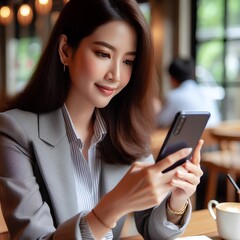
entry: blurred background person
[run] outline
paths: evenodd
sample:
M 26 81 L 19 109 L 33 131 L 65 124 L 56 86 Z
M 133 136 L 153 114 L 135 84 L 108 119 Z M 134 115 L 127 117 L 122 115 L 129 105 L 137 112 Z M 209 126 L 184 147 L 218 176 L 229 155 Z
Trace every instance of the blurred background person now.
M 170 64 L 168 68 L 168 72 L 170 76 L 170 81 L 171 89 L 166 95 L 162 103 L 157 104 L 155 101 L 155 108 L 157 115 L 157 119 L 156 119 L 158 127 L 169 127 L 171 124 L 176 113 L 181 110 L 200 110 L 209 111 L 211 114 L 211 116 L 208 123 L 208 127 L 213 126 L 217 124 L 221 121 L 220 113 L 218 107 L 217 102 L 210 98 L 210 96 L 206 93 L 202 87 L 200 87 L 195 78 L 195 64 L 193 58 L 175 58 Z

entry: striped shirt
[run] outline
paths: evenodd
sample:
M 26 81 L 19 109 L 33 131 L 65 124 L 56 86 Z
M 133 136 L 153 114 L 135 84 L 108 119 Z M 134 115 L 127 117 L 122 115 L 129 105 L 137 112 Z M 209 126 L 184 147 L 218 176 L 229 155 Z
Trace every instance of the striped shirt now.
M 82 153 L 83 144 L 75 129 L 69 113 L 65 104 L 62 108 L 63 116 L 65 121 L 67 136 L 69 141 L 71 153 L 74 169 L 74 175 L 78 208 L 78 212 L 84 212 L 88 213 L 96 206 L 100 199 L 100 184 L 101 162 L 100 156 L 97 150 L 97 144 L 103 139 L 106 134 L 106 127 L 105 123 L 97 109 L 95 112 L 94 133 L 91 140 L 90 146 L 88 150 L 88 160 L 85 159 Z M 85 239 L 94 239 L 93 235 L 90 228 L 87 223 L 86 219 L 84 217 L 81 221 L 81 232 Z M 108 231 L 110 232 L 102 239 L 113 239 L 112 231 Z

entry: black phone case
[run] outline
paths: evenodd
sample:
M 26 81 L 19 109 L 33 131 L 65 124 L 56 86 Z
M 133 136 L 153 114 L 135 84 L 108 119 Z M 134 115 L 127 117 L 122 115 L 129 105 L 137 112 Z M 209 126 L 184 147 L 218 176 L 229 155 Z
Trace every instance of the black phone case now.
M 184 163 L 187 159 L 191 159 L 192 155 L 197 144 L 203 132 L 210 117 L 210 113 L 206 111 L 181 111 L 176 114 L 172 124 L 168 132 L 163 144 L 157 157 L 156 162 L 157 162 L 171 154 L 183 148 L 191 148 L 193 149 L 190 155 L 180 160 L 174 164 L 163 171 L 163 173 L 167 172 Z

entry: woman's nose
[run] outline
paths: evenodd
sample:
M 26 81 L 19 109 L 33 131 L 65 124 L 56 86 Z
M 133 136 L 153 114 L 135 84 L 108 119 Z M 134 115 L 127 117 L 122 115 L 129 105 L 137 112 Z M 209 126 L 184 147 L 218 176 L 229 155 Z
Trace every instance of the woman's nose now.
M 106 77 L 106 80 L 117 82 L 120 82 L 120 66 L 117 64 L 113 64 L 106 74 L 105 79 Z

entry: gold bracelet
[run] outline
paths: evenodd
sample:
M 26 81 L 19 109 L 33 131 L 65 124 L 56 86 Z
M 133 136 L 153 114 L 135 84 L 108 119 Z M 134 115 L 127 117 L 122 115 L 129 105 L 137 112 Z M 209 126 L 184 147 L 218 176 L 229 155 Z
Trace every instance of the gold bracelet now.
M 179 216 L 184 214 L 186 210 L 188 205 L 188 201 L 186 201 L 182 209 L 178 211 L 175 211 L 171 209 L 170 205 L 169 201 L 170 203 L 170 200 L 168 200 L 167 205 L 167 210 L 169 214 L 174 215 L 179 215 Z
M 105 224 L 105 222 L 103 222 L 99 216 L 98 216 L 94 210 L 93 208 L 92 211 L 92 212 L 95 217 L 105 228 L 109 229 L 113 229 L 116 225 L 116 223 L 113 224 L 113 226 L 108 226 L 110 225 Z

